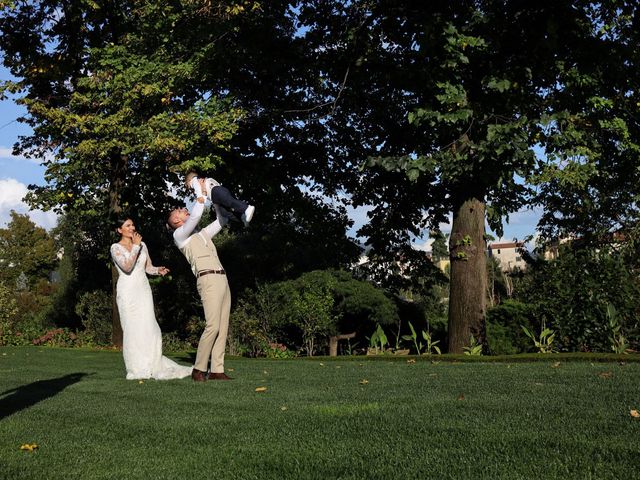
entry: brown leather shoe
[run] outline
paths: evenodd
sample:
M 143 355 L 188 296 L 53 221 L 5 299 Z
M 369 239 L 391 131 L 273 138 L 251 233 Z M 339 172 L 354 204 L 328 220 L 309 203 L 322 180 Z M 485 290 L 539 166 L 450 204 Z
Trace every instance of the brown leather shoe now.
M 208 379 L 211 380 L 233 380 L 232 378 L 228 376 L 224 373 L 215 373 L 211 372 L 210 374 L 209 372 Z
M 201 371 L 194 368 L 193 369 L 191 375 L 192 380 L 198 382 L 205 382 L 207 379 L 206 372 Z

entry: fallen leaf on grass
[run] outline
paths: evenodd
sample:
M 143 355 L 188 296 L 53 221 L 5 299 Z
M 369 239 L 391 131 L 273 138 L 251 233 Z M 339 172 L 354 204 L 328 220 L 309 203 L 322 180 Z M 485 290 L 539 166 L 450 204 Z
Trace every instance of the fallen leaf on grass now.
M 324 363 L 319 363 L 320 366 L 324 367 Z
M 263 374 L 267 375 L 268 373 L 269 372 L 265 370 L 264 369 Z
M 429 377 L 436 377 L 439 375 L 436 373 L 433 373 L 429 374 Z
M 337 369 L 341 368 L 341 366 L 339 365 L 334 367 Z
M 414 359 L 408 359 L 407 362 L 407 364 L 415 364 L 416 362 L 416 360 Z
M 227 368 L 227 371 L 232 372 L 235 370 L 232 368 Z
M 597 375 L 601 378 L 611 378 L 613 375 L 614 374 L 610 371 L 603 371 L 605 372 L 601 372 Z
M 370 382 L 366 379 L 364 379 L 359 382 L 359 383 L 363 385 L 365 385 L 369 383 Z
M 456 399 L 460 401 L 465 399 L 465 397 L 463 393 L 462 393 L 457 397 L 458 398 Z
M 267 387 L 257 387 L 256 389 L 255 387 L 255 392 L 261 393 L 259 392 L 265 392 L 267 391 Z
M 635 418 L 640 418 L 640 412 L 638 412 L 638 410 L 633 409 L 631 410 L 630 411 L 630 415 Z
M 550 366 L 552 367 L 550 368 L 556 368 L 560 367 L 561 363 L 560 362 L 556 362 Z
M 287 406 L 281 406 L 280 409 L 281 411 L 285 411 L 289 409 L 288 408 Z
M 20 450 L 32 452 L 37 449 L 38 449 L 38 445 L 34 443 L 32 444 L 24 444 L 20 446 Z
M 139 380 L 138 384 L 139 383 L 140 384 L 144 384 L 144 381 L 143 380 Z

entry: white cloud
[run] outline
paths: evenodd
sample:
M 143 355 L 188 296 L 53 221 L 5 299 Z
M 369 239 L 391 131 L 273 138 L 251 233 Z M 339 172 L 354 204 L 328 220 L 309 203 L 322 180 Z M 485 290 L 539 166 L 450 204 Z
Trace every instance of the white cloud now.
M 23 200 L 24 196 L 29 192 L 26 185 L 12 178 L 0 179 L 0 228 L 5 228 L 10 220 L 10 211 L 14 210 L 19 213 L 28 215 L 34 223 L 46 229 L 51 229 L 57 224 L 57 215 L 52 212 L 44 212 L 40 210 L 29 210 L 28 206 Z
M 7 147 L 1 146 L 0 149 L 0 159 L 6 159 L 15 161 L 19 161 L 30 162 L 39 165 L 47 158 L 52 156 L 48 154 L 43 158 L 28 158 L 24 156 L 18 155 L 14 155 L 12 149 Z
M 429 238 L 427 239 L 421 243 L 412 243 L 412 245 L 413 249 L 422 251 L 426 252 L 430 252 L 432 249 L 432 245 L 434 241 L 434 239 L 433 238 Z

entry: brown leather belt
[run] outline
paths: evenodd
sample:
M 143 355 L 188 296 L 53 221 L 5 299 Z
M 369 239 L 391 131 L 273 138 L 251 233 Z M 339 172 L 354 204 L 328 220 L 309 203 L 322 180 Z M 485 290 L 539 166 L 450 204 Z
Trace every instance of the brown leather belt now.
M 226 273 L 224 269 L 219 269 L 221 270 L 207 270 L 199 271 L 197 274 L 197 278 L 198 278 L 205 275 L 212 274 L 218 274 L 225 275 Z

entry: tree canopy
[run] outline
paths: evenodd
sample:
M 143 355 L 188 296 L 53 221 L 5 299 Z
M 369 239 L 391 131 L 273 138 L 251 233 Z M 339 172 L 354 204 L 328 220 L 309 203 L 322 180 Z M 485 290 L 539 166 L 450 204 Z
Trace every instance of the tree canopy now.
M 112 214 L 128 208 L 157 226 L 173 200 L 169 189 L 179 187 L 181 170 L 195 167 L 236 188 L 243 198 L 259 204 L 258 233 L 234 234 L 278 259 L 245 271 L 258 277 L 292 278 L 307 270 L 349 265 L 358 251 L 344 233 L 350 223 L 344 206 L 370 206 L 369 221 L 359 232 L 366 240 L 373 278 L 383 283 L 395 272 L 393 288 L 429 288 L 436 278 L 435 267 L 410 246 L 412 238 L 453 218 L 448 254 L 450 258 L 449 351 L 460 352 L 473 336 L 483 340 L 486 303 L 485 221 L 500 235 L 511 213 L 535 204 L 545 206 L 541 232 L 547 236 L 570 234 L 596 238 L 616 229 L 630 229 L 637 223 L 639 122 L 638 57 L 640 6 L 631 0 L 547 0 L 534 3 L 491 0 L 417 2 L 312 0 L 259 2 L 240 0 L 214 2 L 194 0 L 147 2 L 102 0 L 79 2 L 45 1 L 3 2 L 0 45 L 5 64 L 18 79 L 1 88 L 20 94 L 34 135 L 20 139 L 15 150 L 44 160 L 48 185 L 31 189 L 31 205 L 77 212 L 91 228 L 89 236 Z M 95 241 L 106 252 L 106 235 Z M 247 245 L 245 259 L 256 261 Z M 277 245 L 287 247 L 276 256 Z
M 572 224 L 574 228 L 593 229 L 588 213 L 610 212 L 605 226 L 612 226 L 612 204 L 621 201 L 617 212 L 631 218 L 639 185 L 631 166 L 637 165 L 637 94 L 636 75 L 638 6 L 636 2 L 561 1 L 528 3 L 487 0 L 446 2 L 307 2 L 302 10 L 317 57 L 328 78 L 321 93 L 336 105 L 326 123 L 331 135 L 326 135 L 347 175 L 343 177 L 356 205 L 374 205 L 370 223 L 362 229 L 374 251 L 400 252 L 423 227 L 437 228 L 452 213 L 453 223 L 450 239 L 451 276 L 449 322 L 449 351 L 460 352 L 471 336 L 482 339 L 485 308 L 485 218 L 499 236 L 510 213 L 538 201 L 547 207 L 544 223 L 550 227 Z M 613 195 L 610 202 L 598 203 L 598 197 L 612 193 L 617 186 L 625 192 Z M 573 195 L 576 199 L 562 204 L 565 194 Z M 589 210 L 582 206 L 599 204 Z

